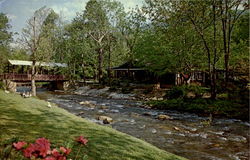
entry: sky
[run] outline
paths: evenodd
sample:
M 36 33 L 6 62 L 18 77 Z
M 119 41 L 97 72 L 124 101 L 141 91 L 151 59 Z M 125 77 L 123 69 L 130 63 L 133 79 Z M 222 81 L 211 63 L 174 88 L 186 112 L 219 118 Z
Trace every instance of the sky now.
M 11 27 L 10 31 L 16 33 L 14 32 L 20 33 L 25 26 L 28 19 L 33 15 L 34 11 L 44 6 L 47 6 L 48 8 L 52 8 L 55 12 L 62 16 L 64 21 L 68 21 L 69 22 L 75 17 L 77 12 L 81 12 L 84 10 L 86 3 L 89 0 L 0 0 L 0 12 L 5 13 L 8 17 L 10 19 L 10 23 Z M 143 2 L 143 0 L 116 0 L 121 2 L 124 6 L 126 11 L 127 11 L 131 8 L 135 7 L 136 5 L 141 6 Z

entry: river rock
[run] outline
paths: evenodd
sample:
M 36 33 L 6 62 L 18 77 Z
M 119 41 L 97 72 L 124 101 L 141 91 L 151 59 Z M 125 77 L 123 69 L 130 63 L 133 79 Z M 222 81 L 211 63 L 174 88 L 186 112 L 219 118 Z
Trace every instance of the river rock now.
M 217 131 L 219 132 L 212 131 L 208 131 L 208 132 L 218 135 L 223 135 L 225 133 L 222 131 Z
M 153 98 L 150 99 L 152 100 L 158 100 L 157 97 L 153 97 Z
M 143 129 L 147 126 L 145 125 L 141 126 L 138 128 Z
M 224 137 L 218 137 L 220 140 L 227 141 L 228 139 Z
M 143 115 L 146 116 L 152 116 L 154 114 L 151 112 L 144 112 Z
M 89 105 L 91 103 L 88 101 L 83 101 L 78 103 L 81 105 Z
M 85 113 L 82 111 L 78 113 L 77 116 L 83 115 Z
M 133 117 L 139 117 L 139 115 L 140 114 L 136 113 L 133 112 L 129 114 Z
M 171 135 L 173 133 L 171 131 L 168 131 L 164 132 L 164 134 Z
M 104 113 L 104 111 L 102 110 L 98 110 L 98 113 Z
M 167 115 L 159 115 L 158 114 L 157 119 L 162 120 L 168 120 L 173 118 Z
M 109 124 L 114 121 L 113 120 L 113 119 L 107 116 L 99 116 L 98 119 L 99 120 L 103 121 L 104 124 Z
M 215 144 L 212 146 L 216 147 L 220 147 L 220 144 Z
M 95 108 L 95 104 L 94 104 L 89 101 L 83 101 L 78 104 L 85 105 L 86 105 L 86 106 L 91 108 Z
M 90 90 L 89 86 L 82 86 L 84 87 L 80 87 L 73 93 L 78 95 L 82 95 L 86 94 L 87 91 Z
M 201 133 L 198 135 L 202 138 L 206 139 L 208 136 L 209 135 L 205 133 Z
M 180 131 L 180 128 L 176 127 L 174 127 L 175 130 Z
M 230 136 L 228 139 L 231 141 L 239 142 L 246 143 L 247 141 L 247 139 L 245 137 L 241 136 Z
M 119 110 L 112 109 L 111 111 L 110 109 L 110 112 L 115 113 L 119 113 Z
M 135 123 L 135 120 L 133 119 L 130 120 L 131 123 Z
M 102 105 L 98 108 L 103 109 L 108 109 L 110 107 Z
M 119 105 L 114 105 L 114 107 L 121 108 L 125 107 L 122 105 L 117 104 Z
M 150 131 L 154 134 L 158 132 L 157 131 L 156 129 L 152 129 L 152 131 Z
M 109 93 L 111 94 L 107 97 L 114 99 L 130 99 L 136 95 L 132 94 L 127 94 L 113 93 Z

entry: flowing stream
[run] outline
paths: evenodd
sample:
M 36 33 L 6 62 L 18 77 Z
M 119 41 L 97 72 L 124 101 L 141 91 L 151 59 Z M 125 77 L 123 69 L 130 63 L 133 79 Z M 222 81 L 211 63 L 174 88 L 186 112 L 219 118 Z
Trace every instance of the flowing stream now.
M 231 119 L 214 119 L 212 125 L 208 125 L 207 122 L 208 117 L 200 117 L 195 114 L 186 113 L 182 113 L 175 111 L 165 111 L 142 108 L 142 103 L 135 100 L 113 99 L 100 97 L 77 95 L 72 95 L 58 94 L 46 92 L 39 92 L 39 98 L 58 104 L 58 106 L 74 114 L 82 117 L 96 123 L 103 125 L 109 125 L 115 129 L 146 141 L 162 149 L 187 158 L 191 160 L 249 160 L 249 141 L 250 137 L 249 130 L 250 124 L 239 120 Z M 103 115 L 110 117 L 115 121 L 110 124 L 105 124 L 101 121 L 97 120 L 97 117 Z M 156 117 L 161 114 L 171 116 L 173 120 L 158 120 Z M 83 101 L 93 104 L 91 106 L 87 105 L 79 105 Z

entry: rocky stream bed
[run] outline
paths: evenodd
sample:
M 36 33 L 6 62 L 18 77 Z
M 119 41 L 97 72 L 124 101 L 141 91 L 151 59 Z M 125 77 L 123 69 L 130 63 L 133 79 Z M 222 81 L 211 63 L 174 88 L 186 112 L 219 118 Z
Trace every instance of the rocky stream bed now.
M 100 96 L 107 91 L 93 90 L 89 89 L 88 91 L 78 91 L 74 94 L 62 94 L 51 92 L 40 92 L 39 97 L 54 103 L 72 113 L 95 123 L 108 126 L 125 133 L 144 140 L 162 149 L 187 158 L 191 160 L 249 160 L 249 142 L 250 136 L 249 129 L 250 125 L 249 123 L 234 119 L 214 119 L 212 124 L 208 124 L 208 117 L 201 117 L 195 114 L 186 113 L 182 113 L 175 111 L 170 111 L 154 110 L 143 107 L 142 102 L 135 100 L 132 95 L 124 95 L 113 93 L 109 93 L 109 96 Z M 104 120 L 106 119 L 99 116 L 105 116 L 109 118 L 109 120 Z

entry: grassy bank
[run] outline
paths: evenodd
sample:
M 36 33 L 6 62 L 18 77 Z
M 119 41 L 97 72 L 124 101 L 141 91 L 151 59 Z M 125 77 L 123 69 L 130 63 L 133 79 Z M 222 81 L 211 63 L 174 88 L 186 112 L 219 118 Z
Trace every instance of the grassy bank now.
M 47 108 L 47 102 L 33 98 L 25 99 L 18 95 L 5 93 L 0 91 L 0 146 L 0 160 L 6 154 L 11 147 L 11 141 L 20 140 L 30 142 L 34 142 L 36 138 L 43 137 L 48 138 L 54 147 L 66 146 L 71 148 L 72 150 L 68 158 L 80 160 L 84 159 L 95 160 L 115 160 L 119 159 L 124 160 L 133 160 L 131 159 L 145 160 L 149 159 L 154 160 L 179 160 L 184 159 L 157 148 L 143 141 L 117 131 L 110 128 L 94 124 L 67 112 L 67 111 L 57 107 Z M 89 141 L 87 145 L 81 148 L 74 144 L 74 138 L 81 135 L 85 136 Z M 9 159 L 21 159 L 22 156 L 20 152 L 12 150 Z

